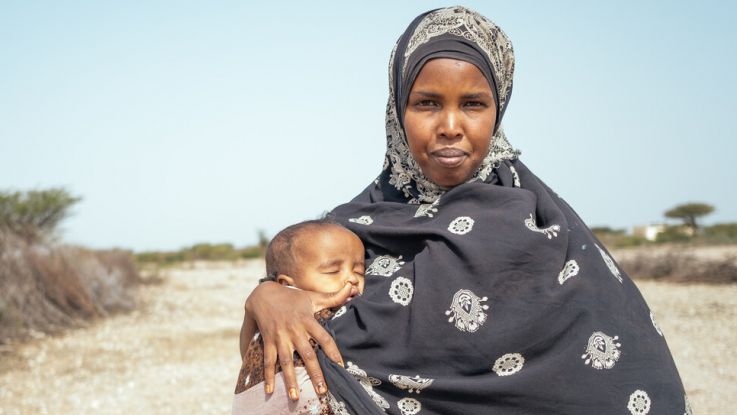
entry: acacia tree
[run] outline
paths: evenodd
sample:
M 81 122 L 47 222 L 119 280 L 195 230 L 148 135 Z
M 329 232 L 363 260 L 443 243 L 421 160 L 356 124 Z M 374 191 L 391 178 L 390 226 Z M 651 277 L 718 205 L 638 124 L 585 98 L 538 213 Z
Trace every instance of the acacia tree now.
M 0 192 L 0 231 L 10 232 L 30 241 L 34 241 L 44 236 L 49 236 L 55 231 L 62 220 L 69 216 L 71 207 L 82 199 L 72 195 L 62 188 L 51 188 L 43 190 Z
M 678 219 L 683 220 L 685 226 L 691 228 L 694 232 L 698 229 L 697 218 L 701 217 L 713 212 L 715 208 L 711 205 L 702 203 L 687 203 L 685 204 L 678 205 L 666 211 L 664 215 L 668 218 Z

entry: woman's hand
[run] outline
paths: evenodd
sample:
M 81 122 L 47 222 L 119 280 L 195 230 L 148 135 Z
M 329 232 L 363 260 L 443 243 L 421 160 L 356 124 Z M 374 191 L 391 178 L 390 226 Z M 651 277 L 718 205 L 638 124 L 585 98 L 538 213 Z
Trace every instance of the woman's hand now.
M 338 292 L 330 294 L 317 293 L 289 288 L 275 282 L 263 282 L 256 287 L 245 302 L 246 313 L 256 320 L 264 345 L 264 365 L 265 393 L 273 393 L 275 374 L 277 362 L 281 367 L 290 398 L 296 401 L 299 397 L 299 390 L 294 369 L 293 354 L 296 351 L 302 359 L 316 392 L 321 395 L 327 392 L 327 387 L 314 350 L 309 339 L 314 339 L 322 348 L 329 359 L 343 366 L 342 358 L 333 339 L 314 318 L 314 313 L 323 309 L 341 305 L 352 295 L 357 295 L 356 289 L 350 282 Z

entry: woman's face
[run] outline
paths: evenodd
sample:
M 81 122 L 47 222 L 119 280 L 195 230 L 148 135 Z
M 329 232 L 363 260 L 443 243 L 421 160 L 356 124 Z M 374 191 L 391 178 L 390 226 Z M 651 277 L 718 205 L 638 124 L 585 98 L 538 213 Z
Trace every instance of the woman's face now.
M 428 61 L 420 71 L 411 89 L 404 118 L 404 126 L 410 150 L 425 176 L 437 185 L 446 188 L 451 188 L 467 181 L 478 168 L 488 152 L 495 125 L 496 109 L 492 91 L 487 80 L 479 69 L 471 63 L 453 59 L 439 58 Z

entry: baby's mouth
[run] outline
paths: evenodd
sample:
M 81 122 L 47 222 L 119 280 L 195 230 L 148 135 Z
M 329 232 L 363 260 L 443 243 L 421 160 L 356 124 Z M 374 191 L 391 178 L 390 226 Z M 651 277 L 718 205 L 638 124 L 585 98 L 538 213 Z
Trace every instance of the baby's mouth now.
M 439 164 L 443 167 L 449 168 L 453 168 L 459 166 L 469 156 L 465 151 L 455 148 L 442 148 L 444 149 L 437 150 L 430 153 L 433 159 Z
M 346 301 L 350 301 L 354 298 L 358 296 L 360 296 L 360 292 L 359 292 L 357 287 L 352 287 L 351 290 L 351 292 L 349 296 Z

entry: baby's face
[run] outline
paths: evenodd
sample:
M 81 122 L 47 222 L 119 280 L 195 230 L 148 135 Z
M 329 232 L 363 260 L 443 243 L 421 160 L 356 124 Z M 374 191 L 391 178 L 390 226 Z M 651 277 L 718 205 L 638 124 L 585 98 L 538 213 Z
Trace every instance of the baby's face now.
M 298 288 L 317 292 L 330 293 L 338 291 L 348 282 L 354 285 L 359 293 L 363 293 L 365 268 L 364 255 L 364 247 L 360 239 L 353 233 L 339 226 L 330 226 L 317 230 L 306 232 L 298 237 L 293 248 L 298 275 L 293 275 L 294 285 Z

